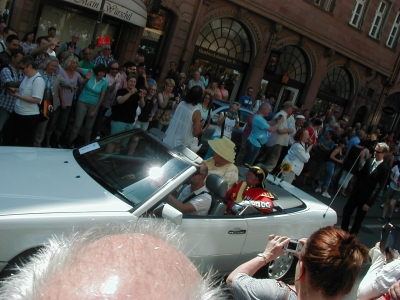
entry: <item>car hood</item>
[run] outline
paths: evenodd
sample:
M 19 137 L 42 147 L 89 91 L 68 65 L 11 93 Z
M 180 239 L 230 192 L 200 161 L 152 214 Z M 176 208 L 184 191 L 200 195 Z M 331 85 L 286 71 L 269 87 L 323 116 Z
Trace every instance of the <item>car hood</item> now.
M 71 150 L 35 148 L 5 147 L 0 147 L 0 215 L 21 214 L 62 213 L 101 212 L 129 211 L 132 207 L 111 194 L 90 177 L 77 163 Z

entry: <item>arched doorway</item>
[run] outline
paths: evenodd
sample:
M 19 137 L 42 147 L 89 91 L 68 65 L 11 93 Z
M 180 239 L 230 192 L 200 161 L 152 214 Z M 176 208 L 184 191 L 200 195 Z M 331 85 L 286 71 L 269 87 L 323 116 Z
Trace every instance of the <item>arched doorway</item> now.
M 317 96 L 317 98 L 314 104 L 313 111 L 317 112 L 320 115 L 324 115 L 329 116 L 332 111 L 337 110 L 341 114 L 346 106 L 351 97 L 354 86 L 350 75 L 348 71 L 343 66 L 339 66 L 329 70 L 324 77 L 320 86 Z
M 381 117 L 379 121 L 378 127 L 387 132 L 392 131 L 396 132 L 397 139 L 400 135 L 400 128 L 399 124 L 400 116 L 400 92 L 396 92 L 388 96 L 385 101 L 383 106 L 382 111 Z
M 303 89 L 309 74 L 308 60 L 302 50 L 298 47 L 294 45 L 288 45 L 278 50 L 271 52 L 269 61 L 265 67 L 263 79 L 261 83 L 260 93 L 268 95 L 269 94 L 274 94 L 277 100 L 275 106 L 275 112 L 279 109 L 280 105 L 287 101 L 290 101 L 296 103 Z M 274 60 L 278 60 L 276 67 L 276 70 L 273 66 Z
M 203 77 L 206 73 L 210 73 L 209 84 L 213 81 L 220 81 L 224 80 L 231 99 L 235 97 L 240 85 L 243 74 L 248 67 L 251 58 L 252 48 L 249 34 L 245 27 L 240 23 L 232 18 L 219 18 L 211 21 L 202 28 L 197 39 L 195 49 L 189 71 L 187 73 L 187 78 L 191 79 L 194 71 L 198 69 Z
M 361 106 L 357 111 L 354 117 L 354 119 L 352 125 L 353 126 L 357 123 L 363 123 L 364 119 L 367 114 L 367 110 L 366 106 Z

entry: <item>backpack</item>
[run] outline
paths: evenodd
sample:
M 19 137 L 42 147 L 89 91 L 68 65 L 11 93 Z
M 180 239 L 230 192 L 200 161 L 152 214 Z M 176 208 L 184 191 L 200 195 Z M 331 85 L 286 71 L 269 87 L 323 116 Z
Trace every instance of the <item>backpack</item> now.
M 39 109 L 40 118 L 40 122 L 42 122 L 46 121 L 51 118 L 54 114 L 54 109 L 50 100 L 48 99 L 47 98 L 46 89 L 44 92 L 43 98 L 41 102 L 37 104 Z M 41 77 L 43 76 L 39 75 L 32 81 L 32 85 L 37 78 Z

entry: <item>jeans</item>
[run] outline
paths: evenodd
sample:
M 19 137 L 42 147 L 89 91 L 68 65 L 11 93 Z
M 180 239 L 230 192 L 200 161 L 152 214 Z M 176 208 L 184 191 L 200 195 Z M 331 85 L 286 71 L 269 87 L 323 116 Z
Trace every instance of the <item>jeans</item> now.
M 134 123 L 134 128 L 137 129 L 142 129 L 143 131 L 147 131 L 147 130 L 149 126 L 149 122 L 142 122 L 138 120 L 137 120 L 135 124 Z
M 329 186 L 334 172 L 335 167 L 334 163 L 329 161 L 325 164 L 325 168 L 323 172 L 322 178 L 318 181 L 319 184 L 323 186 L 324 189 L 328 189 Z
M 71 108 L 71 106 L 67 106 L 64 110 L 61 106 L 56 109 L 54 116 L 49 120 L 49 123 L 46 129 L 46 135 L 52 135 L 53 131 L 57 135 L 55 136 L 60 137 L 65 129 L 69 119 L 69 115 Z
M 77 104 L 76 110 L 75 121 L 70 137 L 70 141 L 69 139 L 70 144 L 76 139 L 85 117 L 86 115 L 85 132 L 85 144 L 89 143 L 93 125 L 96 119 L 97 112 L 93 117 L 89 117 L 88 114 L 93 111 L 96 105 L 83 102 L 79 100 Z
M 342 174 L 340 178 L 338 183 L 339 183 L 340 186 L 343 182 L 343 188 L 347 188 L 349 182 L 352 178 L 353 176 L 354 175 L 348 172 L 350 171 L 342 170 Z M 347 179 L 346 177 L 347 175 Z
M 257 147 L 254 145 L 248 140 L 247 139 L 246 146 L 246 152 L 243 159 L 243 164 L 246 164 L 253 165 L 254 162 L 258 155 L 260 151 L 261 147 Z
M 10 116 L 11 114 L 12 113 L 8 111 L 4 108 L 0 106 L 0 132 L 1 132 L 6 121 Z

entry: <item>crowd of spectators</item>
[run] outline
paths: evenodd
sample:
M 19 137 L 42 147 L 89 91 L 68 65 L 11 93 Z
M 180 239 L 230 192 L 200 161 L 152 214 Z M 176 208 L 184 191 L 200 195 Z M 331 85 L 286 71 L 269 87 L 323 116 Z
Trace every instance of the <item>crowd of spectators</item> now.
M 236 299 L 249 299 L 250 295 L 269 296 L 272 292 L 286 295 L 286 299 L 336 299 L 351 290 L 362 262 L 366 260 L 366 250 L 352 234 L 357 234 L 365 216 L 379 194 L 385 199 L 382 221 L 390 221 L 400 197 L 400 177 L 397 142 L 393 132 L 383 134 L 376 128 L 368 136 L 366 125 L 349 126 L 347 118 L 339 118 L 339 111 L 334 111 L 326 118 L 308 110 L 301 111 L 290 101 L 285 101 L 275 115 L 275 95 L 260 95 L 259 99 L 253 98 L 254 87 L 248 87 L 244 95 L 238 97 L 238 102 L 227 102 L 229 109 L 219 114 L 214 133 L 208 141 L 209 148 L 199 172 L 190 181 L 190 186 L 177 198 L 170 196 L 169 203 L 184 212 L 200 215 L 207 214 L 212 202 L 203 183 L 208 174 L 217 174 L 227 181 L 229 190 L 226 196 L 227 214 L 238 214 L 245 206 L 254 206 L 264 214 L 273 210 L 273 194 L 266 194 L 264 182 L 268 174 L 279 170 L 281 162 L 290 163 L 291 169 L 282 179 L 290 183 L 315 185 L 315 191 L 330 199 L 329 188 L 338 190 L 341 196 L 349 197 L 344 207 L 341 228 L 322 228 L 302 242 L 305 249 L 299 254 L 298 279 L 295 289 L 289 289 L 284 285 L 278 288 L 274 281 L 266 280 L 259 282 L 251 276 L 262 266 L 283 253 L 282 246 L 289 242 L 288 238 L 272 236 L 263 254 L 239 267 L 226 279 Z M 93 47 L 81 48 L 77 43 L 80 37 L 78 33 L 73 34 L 70 41 L 62 41 L 60 37 L 53 35 L 54 28 L 49 28 L 49 35 L 35 38 L 33 32 L 28 32 L 21 42 L 15 29 L 5 26 L 0 44 L 4 48 L 0 55 L 0 126 L 2 145 L 16 146 L 71 148 L 92 142 L 101 137 L 137 128 L 147 130 L 154 127 L 165 133 L 163 141 L 171 147 L 182 145 L 197 151 L 212 118 L 214 100 L 228 101 L 229 96 L 225 80 L 213 80 L 208 73 L 202 75 L 200 68 L 189 67 L 188 75 L 178 71 L 176 62 L 171 62 L 167 75 L 159 86 L 146 69 L 146 63 L 141 55 L 121 65 L 113 56 L 111 44 L 104 44 L 100 53 L 93 58 Z M 239 108 L 253 110 L 242 133 L 240 152 L 237 156 L 231 134 L 240 127 Z M 324 268 L 322 262 L 328 261 L 338 252 L 342 253 L 342 268 Z M 239 181 L 238 166 L 249 166 L 245 181 Z M 328 284 L 318 277 L 330 278 L 332 272 L 343 281 Z M 107 153 L 117 153 L 121 145 L 109 145 Z M 353 226 L 349 228 L 351 215 L 357 210 Z M 398 291 L 396 283 L 400 276 L 397 271 L 393 290 Z M 309 272 L 311 267 L 320 268 L 320 273 Z M 191 192 L 198 196 L 188 200 Z M 324 244 L 335 245 L 327 250 Z M 392 253 L 395 262 L 397 257 Z

